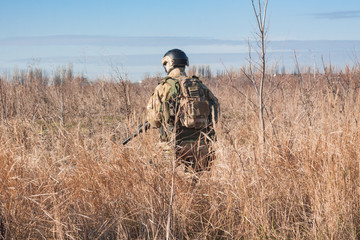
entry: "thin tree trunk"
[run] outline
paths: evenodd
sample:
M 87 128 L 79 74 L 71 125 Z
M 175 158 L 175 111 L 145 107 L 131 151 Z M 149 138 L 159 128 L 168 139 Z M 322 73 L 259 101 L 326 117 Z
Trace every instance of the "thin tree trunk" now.
M 259 115 L 260 125 L 259 142 L 263 153 L 266 141 L 265 130 L 266 129 L 264 117 L 264 97 L 263 99 L 264 91 L 264 84 L 266 76 L 266 48 L 265 44 L 266 32 L 266 15 L 268 0 L 265 0 L 263 7 L 262 8 L 261 0 L 258 0 L 258 10 L 255 6 L 254 0 L 251 0 L 254 12 L 257 22 L 258 29 L 259 31 L 257 35 L 259 38 L 261 50 L 261 75 L 259 91 L 258 95 L 259 107 Z

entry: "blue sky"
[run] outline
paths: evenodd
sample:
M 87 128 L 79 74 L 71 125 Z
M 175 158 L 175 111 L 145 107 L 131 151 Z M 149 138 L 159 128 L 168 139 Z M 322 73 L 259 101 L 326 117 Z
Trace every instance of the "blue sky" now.
M 126 61 L 126 56 L 152 55 L 148 63 L 143 64 L 143 69 L 137 68 L 137 79 L 143 71 L 153 73 L 161 70 L 161 66 L 153 67 L 159 62 L 149 63 L 162 56 L 169 48 L 180 47 L 190 55 L 203 54 L 218 54 L 217 59 L 227 59 L 221 55 L 246 52 L 246 46 L 231 41 L 243 41 L 253 37 L 255 29 L 255 20 L 250 0 L 185 0 L 181 1 L 139 0 L 60 0 L 0 0 L 0 69 L 9 69 L 13 65 L 23 67 L 33 59 L 43 68 L 56 68 L 56 64 L 72 61 L 77 70 L 90 72 L 105 71 L 102 66 L 109 65 L 114 59 L 116 65 L 121 63 L 130 76 L 134 71 L 134 64 Z M 356 31 L 360 23 L 360 0 L 339 1 L 335 0 L 269 0 L 268 14 L 269 18 L 269 41 L 278 41 L 299 40 L 303 41 L 318 40 L 356 40 L 346 46 L 344 59 L 350 58 L 351 51 L 357 52 L 360 31 Z M 330 54 L 326 48 L 321 50 L 309 47 L 311 58 L 318 50 L 323 54 Z M 205 59 L 197 56 L 200 62 Z M 99 58 L 103 59 L 103 63 L 99 63 Z M 302 48 L 300 44 L 295 48 Z M 231 64 L 239 64 L 232 61 Z
M 0 10 L 1 38 L 32 36 L 63 35 L 140 36 L 161 36 L 212 37 L 224 39 L 246 39 L 252 34 L 255 23 L 250 0 L 184 0 L 180 1 L 148 0 L 33 0 L 0 0 L 1 6 Z M 291 40 L 360 40 L 360 32 L 353 28 L 360 25 L 360 1 L 356 0 L 339 1 L 335 0 L 269 0 L 270 36 L 272 39 Z

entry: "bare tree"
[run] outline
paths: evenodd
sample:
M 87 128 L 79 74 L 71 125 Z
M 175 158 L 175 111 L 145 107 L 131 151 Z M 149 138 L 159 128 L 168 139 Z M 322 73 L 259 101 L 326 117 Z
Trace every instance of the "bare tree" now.
M 263 1 L 261 0 L 257 0 L 257 4 L 252 0 L 251 1 L 253 9 L 256 19 L 257 23 L 257 27 L 256 38 L 258 46 L 260 50 L 259 53 L 261 61 L 260 66 L 260 73 L 261 71 L 259 87 L 256 87 L 256 81 L 252 81 L 257 90 L 258 98 L 259 115 L 260 125 L 260 142 L 263 146 L 265 143 L 265 130 L 264 111 L 265 107 L 264 100 L 264 84 L 266 76 L 266 48 L 267 26 L 266 22 L 267 16 L 267 10 L 268 0 Z M 251 54 L 251 51 L 248 53 Z
M 224 64 L 225 71 L 230 83 L 230 86 L 238 92 L 242 96 L 246 98 L 246 100 L 250 102 L 252 107 L 253 107 L 254 111 L 258 112 L 259 120 L 259 141 L 262 154 L 265 146 L 266 138 L 265 129 L 266 131 L 265 118 L 264 114 L 266 113 L 267 117 L 269 118 L 273 133 L 276 137 L 276 130 L 272 122 L 272 117 L 266 107 L 264 99 L 264 89 L 266 78 L 267 67 L 266 60 L 266 53 L 267 23 L 267 12 L 268 0 L 251 0 L 252 5 L 255 17 L 256 17 L 257 28 L 255 31 L 255 40 L 257 44 L 256 52 L 258 53 L 260 59 L 254 59 L 252 56 L 252 49 L 251 40 L 248 41 L 249 53 L 248 60 L 248 64 L 247 68 L 241 68 L 242 73 L 246 76 L 246 78 L 250 83 L 255 91 L 256 97 L 256 101 L 251 100 L 245 92 L 238 88 L 238 86 L 234 85 L 234 80 L 232 75 L 227 69 Z M 279 86 L 276 83 L 274 87 L 273 85 L 274 90 Z
M 112 63 L 111 62 L 112 70 L 113 70 L 112 75 L 112 79 L 116 82 L 115 89 L 120 94 L 122 102 L 122 108 L 128 121 L 129 121 L 131 112 L 131 108 L 132 104 L 130 95 L 131 89 L 132 86 L 127 74 L 124 70 L 125 69 L 121 69 L 117 66 Z

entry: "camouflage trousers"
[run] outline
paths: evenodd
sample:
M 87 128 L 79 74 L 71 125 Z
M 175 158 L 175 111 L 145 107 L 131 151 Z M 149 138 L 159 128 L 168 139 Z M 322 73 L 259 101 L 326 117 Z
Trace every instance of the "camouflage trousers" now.
M 161 155 L 161 159 L 166 162 L 169 163 L 175 159 L 177 165 L 184 164 L 187 172 L 191 167 L 193 171 L 198 172 L 210 170 L 213 160 L 214 156 L 214 152 L 213 152 L 210 144 L 202 140 L 200 141 L 182 141 L 177 143 L 175 147 L 173 143 L 169 142 L 158 142 L 158 148 Z

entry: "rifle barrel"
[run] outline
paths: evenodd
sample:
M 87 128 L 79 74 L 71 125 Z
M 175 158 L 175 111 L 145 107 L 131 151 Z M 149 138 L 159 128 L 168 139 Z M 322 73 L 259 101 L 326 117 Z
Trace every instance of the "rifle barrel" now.
M 134 132 L 135 133 L 131 136 L 130 136 L 124 140 L 123 139 L 122 145 L 125 145 L 126 144 L 134 138 L 138 136 L 138 134 L 144 131 L 146 132 L 150 127 L 150 123 L 147 121 L 145 121 L 145 125 L 141 124 L 138 126 L 138 131 Z M 145 130 L 144 128 L 145 126 Z
M 124 145 L 128 143 L 128 142 L 133 138 L 130 137 L 126 138 L 126 139 L 122 141 L 122 145 Z

